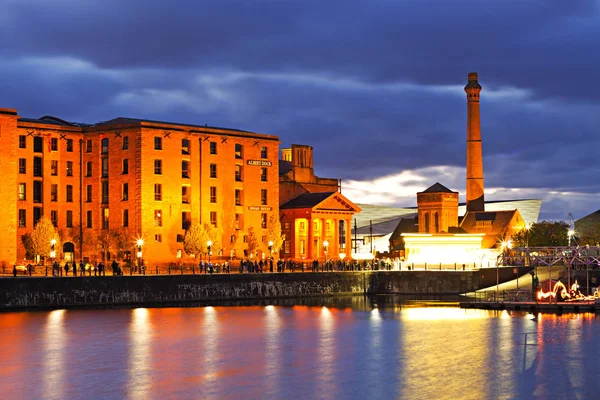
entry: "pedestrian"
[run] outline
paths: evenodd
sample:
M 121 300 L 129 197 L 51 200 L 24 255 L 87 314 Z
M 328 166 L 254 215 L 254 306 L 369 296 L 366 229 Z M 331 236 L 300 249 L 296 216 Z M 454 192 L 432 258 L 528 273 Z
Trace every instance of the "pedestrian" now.
M 16 264 L 14 264 L 13 269 L 13 276 L 16 277 L 17 275 L 17 271 Z
M 31 264 L 28 264 L 27 267 L 27 269 L 29 276 L 32 276 L 32 269 L 33 269 Z
M 273 273 L 274 271 L 274 265 L 272 257 L 269 261 L 270 272 Z
M 65 272 L 65 276 L 68 276 L 69 268 L 69 262 L 65 262 L 64 268 Z

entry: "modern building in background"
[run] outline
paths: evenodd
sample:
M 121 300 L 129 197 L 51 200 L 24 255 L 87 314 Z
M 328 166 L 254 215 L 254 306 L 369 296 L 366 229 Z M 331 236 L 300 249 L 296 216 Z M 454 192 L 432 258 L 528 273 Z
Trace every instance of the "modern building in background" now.
M 144 239 L 143 258 L 152 263 L 168 263 L 183 257 L 183 237 L 190 224 L 208 223 L 219 230 L 221 243 L 215 243 L 214 248 L 221 255 L 243 257 L 247 248 L 248 227 L 254 227 L 261 248 L 267 251 L 263 238 L 267 233 L 269 216 L 279 216 L 278 165 L 279 139 L 275 136 L 231 129 L 126 118 L 119 118 L 94 124 L 77 124 L 48 116 L 37 119 L 19 117 L 15 109 L 0 109 L 0 168 L 5 188 L 0 195 L 3 228 L 0 234 L 0 261 L 9 264 L 25 259 L 25 250 L 21 242 L 22 235 L 32 231 L 37 221 L 43 216 L 50 218 L 61 234 L 63 258 L 67 260 L 85 258 L 91 259 L 135 257 L 136 239 Z M 111 232 L 127 239 L 123 248 L 103 252 L 98 239 Z M 79 236 L 83 237 L 83 255 L 79 244 Z

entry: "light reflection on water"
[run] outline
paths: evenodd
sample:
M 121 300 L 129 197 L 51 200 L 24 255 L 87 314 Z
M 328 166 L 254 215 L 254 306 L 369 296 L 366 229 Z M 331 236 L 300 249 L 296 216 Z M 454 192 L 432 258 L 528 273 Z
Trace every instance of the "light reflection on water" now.
M 114 398 L 153 399 L 174 398 L 233 399 L 246 398 L 285 399 L 408 398 L 497 399 L 596 398 L 600 385 L 597 375 L 600 356 L 600 319 L 592 314 L 568 315 L 533 315 L 519 312 L 467 310 L 451 307 L 421 307 L 337 308 L 329 304 L 325 306 L 264 306 L 72 311 L 32 312 L 0 314 L 0 398 Z

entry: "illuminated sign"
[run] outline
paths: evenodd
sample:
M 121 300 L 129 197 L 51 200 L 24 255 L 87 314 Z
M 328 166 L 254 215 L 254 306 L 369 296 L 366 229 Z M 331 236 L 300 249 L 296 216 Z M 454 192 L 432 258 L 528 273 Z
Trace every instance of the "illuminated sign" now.
M 247 160 L 247 164 L 249 165 L 258 166 L 272 166 L 272 162 L 267 160 Z
M 271 211 L 272 209 L 272 207 L 264 206 L 249 206 L 248 209 L 252 211 Z

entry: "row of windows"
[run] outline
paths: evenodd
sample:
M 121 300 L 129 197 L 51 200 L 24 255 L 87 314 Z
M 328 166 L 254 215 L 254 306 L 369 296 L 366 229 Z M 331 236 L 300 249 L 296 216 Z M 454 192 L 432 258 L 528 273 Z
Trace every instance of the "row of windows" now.
M 41 181 L 33 181 L 33 203 L 43 203 L 43 186 Z M 27 184 L 22 182 L 18 184 L 18 200 L 23 201 L 27 201 Z M 65 202 L 73 202 L 73 185 L 66 185 L 65 198 Z M 51 196 L 50 200 L 54 202 L 58 201 L 58 184 L 51 184 Z
M 44 139 L 39 136 L 33 136 L 33 148 L 34 152 L 43 152 L 43 145 Z M 48 145 L 48 151 L 58 151 L 58 138 L 49 138 Z M 27 148 L 27 135 L 19 135 L 19 148 L 23 149 Z M 68 152 L 73 152 L 73 139 L 65 139 L 65 150 Z

